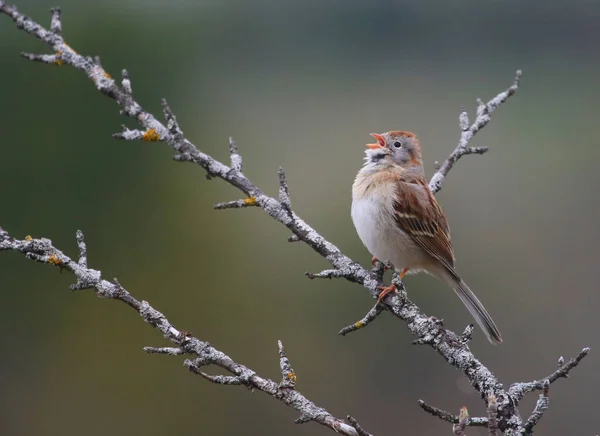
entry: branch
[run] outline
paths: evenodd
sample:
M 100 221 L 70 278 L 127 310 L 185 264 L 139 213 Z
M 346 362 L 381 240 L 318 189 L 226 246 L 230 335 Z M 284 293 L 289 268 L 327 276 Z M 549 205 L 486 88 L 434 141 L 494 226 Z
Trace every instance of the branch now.
M 66 44 L 60 33 L 60 14 L 54 11 L 50 31 L 46 29 L 0 0 L 0 11 L 13 19 L 19 28 L 41 40 L 52 49 L 53 55 L 25 55 L 28 59 L 48 61 L 58 65 L 69 65 L 85 74 L 101 93 L 115 100 L 120 107 L 122 114 L 135 120 L 141 126 L 141 130 L 126 130 L 114 136 L 126 140 L 161 141 L 175 151 L 174 160 L 194 164 L 205 170 L 209 178 L 220 178 L 241 191 L 257 206 L 292 232 L 291 240 L 304 242 L 331 264 L 332 276 L 340 277 L 363 286 L 375 299 L 379 293 L 378 287 L 382 284 L 382 269 L 367 270 L 345 255 L 333 244 L 325 239 L 292 210 L 285 174 L 280 169 L 279 176 L 280 187 L 278 199 L 267 195 L 242 173 L 241 157 L 235 144 L 229 143 L 231 166 L 222 163 L 201 151 L 183 134 L 172 111 L 163 99 L 163 110 L 166 126 L 133 99 L 131 81 L 126 71 L 122 72 L 121 86 L 104 70 L 98 59 L 82 56 Z M 492 394 L 497 398 L 499 419 L 498 426 L 503 431 L 519 431 L 524 427 L 514 400 L 507 393 L 498 379 L 471 352 L 464 338 L 444 328 L 441 321 L 425 314 L 407 298 L 398 298 L 391 295 L 380 305 L 396 317 L 404 321 L 418 343 L 427 344 L 440 354 L 449 364 L 465 373 L 473 387 L 486 399 Z M 490 121 L 491 113 L 517 91 L 521 72 L 517 72 L 514 84 L 486 103 L 479 101 L 475 121 L 470 126 L 467 114 L 463 109 L 460 116 L 461 135 L 458 146 L 434 174 L 430 182 L 430 188 L 434 193 L 440 190 L 445 177 L 463 155 L 486 152 L 484 148 L 473 148 L 468 146 L 473 137 Z M 99 272 L 75 264 L 86 271 L 77 281 L 76 289 L 86 289 L 103 283 L 115 292 L 122 287 L 100 280 Z M 323 414 L 302 415 L 299 421 L 316 420 L 333 428 L 339 425 L 340 421 L 323 411 Z M 60 264 L 62 253 L 53 258 L 46 250 L 43 255 L 34 250 L 26 252 L 30 258 L 47 263 Z M 239 373 L 226 377 L 241 377 L 245 368 L 228 361 Z M 34 245 L 49 249 L 49 240 L 38 240 Z M 125 302 L 133 307 L 142 304 L 123 296 Z M 191 361 L 189 368 L 200 368 L 203 361 Z M 350 429 L 347 434 L 356 434 L 355 428 L 342 424 Z M 264 389 L 270 393 L 276 384 Z M 298 394 L 288 389 L 286 395 Z M 247 380 L 256 380 L 258 376 L 254 375 Z M 101 292 L 96 288 L 101 296 L 109 290 Z M 220 379 L 233 382 L 233 378 Z
M 558 369 L 548 376 L 542 379 L 529 382 L 518 382 L 510 386 L 508 392 L 517 404 L 523 398 L 526 393 L 532 392 L 538 390 L 544 390 L 546 382 L 551 384 L 560 378 L 568 378 L 569 372 L 578 365 L 583 358 L 586 357 L 591 348 L 587 347 L 581 350 L 576 357 L 572 358 L 565 364 L 562 356 L 559 360 L 559 365 Z
M 459 416 L 456 416 L 446 411 L 437 408 L 428 404 L 422 400 L 418 400 L 418 404 L 423 410 L 432 415 L 437 417 L 442 420 L 454 424 L 459 424 L 460 418 Z M 488 427 L 488 418 L 478 417 L 469 418 L 467 415 L 466 426 L 479 427 Z
M 362 319 L 351 325 L 347 326 L 340 330 L 339 335 L 344 336 L 347 334 L 355 331 L 365 327 L 377 318 L 384 310 L 382 306 L 378 304 L 376 304 Z
M 101 278 L 101 271 L 88 268 L 81 260 L 87 256 L 83 233 L 78 230 L 77 238 L 80 254 L 80 261 L 76 262 L 52 245 L 52 241 L 44 238 L 36 239 L 29 237 L 23 240 L 15 239 L 0 227 L 0 251 L 14 251 L 22 253 L 28 258 L 41 263 L 52 264 L 75 275 L 77 283 L 70 288 L 75 290 L 87 288 L 96 290 L 98 297 L 121 301 L 133 309 L 150 325 L 161 332 L 166 339 L 177 347 L 144 347 L 145 352 L 174 355 L 193 355 L 194 359 L 186 360 L 184 364 L 191 371 L 214 383 L 233 385 L 241 385 L 261 391 L 300 412 L 302 422 L 313 421 L 348 436 L 360 436 L 359 432 L 352 426 L 333 416 L 294 389 L 296 377 L 287 359 L 280 341 L 279 348 L 281 367 L 285 375 L 282 384 L 262 377 L 252 370 L 236 362 L 230 357 L 207 343 L 173 326 L 169 320 L 147 302 L 138 300 L 114 279 L 112 282 Z M 218 367 L 233 375 L 209 375 L 201 371 L 202 367 L 210 365 Z
M 548 395 L 550 383 L 549 380 L 545 380 L 543 384 L 543 391 L 540 395 L 535 407 L 531 415 L 528 419 L 524 426 L 525 434 L 530 434 L 534 426 L 538 424 L 541 419 L 549 406 L 549 400 Z
M 475 121 L 470 125 L 468 115 L 465 109 L 462 109 L 459 116 L 459 125 L 461 129 L 461 134 L 458 145 L 432 177 L 429 184 L 430 190 L 435 194 L 441 189 L 444 179 L 460 158 L 469 154 L 483 154 L 488 151 L 488 147 L 469 147 L 468 145 L 476 134 L 484 127 L 488 124 L 491 119 L 491 114 L 495 110 L 518 90 L 520 79 L 522 74 L 521 70 L 518 70 L 512 85 L 508 88 L 486 103 L 478 99 L 478 104 Z

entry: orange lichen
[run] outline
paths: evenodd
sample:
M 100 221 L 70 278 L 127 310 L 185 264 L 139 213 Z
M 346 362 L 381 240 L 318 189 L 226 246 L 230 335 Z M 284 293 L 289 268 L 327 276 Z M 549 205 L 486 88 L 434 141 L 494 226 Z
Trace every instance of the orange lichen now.
M 153 142 L 160 141 L 161 137 L 160 136 L 157 132 L 156 129 L 152 128 L 153 129 L 149 129 L 143 134 L 142 138 L 144 141 Z
M 294 372 L 291 372 L 287 374 L 288 379 L 289 379 L 295 384 L 297 380 L 297 378 Z
M 364 323 L 363 321 L 359 321 L 355 323 L 355 327 L 358 329 L 362 328 L 363 326 L 364 328 Z
M 112 78 L 108 72 L 104 71 L 104 76 L 109 79 L 113 79 Z
M 256 197 L 252 196 L 251 197 L 244 199 L 244 203 L 249 206 L 255 206 L 257 202 L 257 201 Z
M 49 255 L 48 262 L 54 265 L 59 265 L 63 263 L 58 257 L 56 254 Z
M 61 51 L 57 51 L 55 57 L 56 55 L 56 58 L 54 62 L 55 65 L 59 66 L 63 64 L 64 63 L 60 58 L 59 60 L 59 55 L 60 57 L 62 53 Z
M 25 238 L 26 241 L 31 241 L 34 239 L 29 235 L 28 234 Z

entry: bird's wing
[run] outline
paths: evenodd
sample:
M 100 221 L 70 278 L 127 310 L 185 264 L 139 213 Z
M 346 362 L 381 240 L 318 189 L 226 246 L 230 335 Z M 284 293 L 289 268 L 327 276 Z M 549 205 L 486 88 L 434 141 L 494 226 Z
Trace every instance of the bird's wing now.
M 440 207 L 425 182 L 409 183 L 402 181 L 397 181 L 396 199 L 394 203 L 395 215 L 395 220 L 400 229 L 411 236 L 415 243 L 433 257 L 447 266 L 449 270 L 453 271 L 455 258 L 450 238 L 450 230 L 446 219 Z

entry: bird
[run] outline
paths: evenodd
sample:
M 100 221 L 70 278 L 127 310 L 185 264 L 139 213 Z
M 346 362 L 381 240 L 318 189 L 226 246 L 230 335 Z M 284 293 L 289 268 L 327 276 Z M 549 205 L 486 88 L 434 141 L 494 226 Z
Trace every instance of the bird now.
M 378 260 L 390 262 L 402 280 L 407 273 L 427 272 L 453 289 L 479 325 L 491 344 L 502 343 L 502 337 L 496 325 L 483 305 L 455 270 L 455 256 L 451 242 L 449 224 L 443 211 L 429 188 L 425 178 L 420 143 L 415 134 L 407 131 L 390 131 L 382 134 L 372 133 L 377 142 L 367 145 L 365 162 L 355 178 L 352 189 L 351 217 L 359 237 L 367 249 L 373 256 L 373 265 Z M 379 287 L 378 304 L 390 293 L 397 291 L 396 285 Z

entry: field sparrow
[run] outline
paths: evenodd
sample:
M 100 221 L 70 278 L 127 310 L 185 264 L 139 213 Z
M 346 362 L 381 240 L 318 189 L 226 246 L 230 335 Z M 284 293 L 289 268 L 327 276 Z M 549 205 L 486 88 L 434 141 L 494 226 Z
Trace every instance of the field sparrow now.
M 353 185 L 351 214 L 358 235 L 375 260 L 389 261 L 400 274 L 401 279 L 408 272 L 426 271 L 454 289 L 456 293 L 475 319 L 491 343 L 502 343 L 502 337 L 494 322 L 484 307 L 454 269 L 455 259 L 450 239 L 450 231 L 445 215 L 430 190 L 425 180 L 419 141 L 414 134 L 406 131 L 392 131 L 382 134 L 371 134 L 378 142 L 374 144 L 367 144 L 365 164 L 357 175 Z M 395 285 L 382 287 L 378 303 L 389 293 L 396 291 Z

